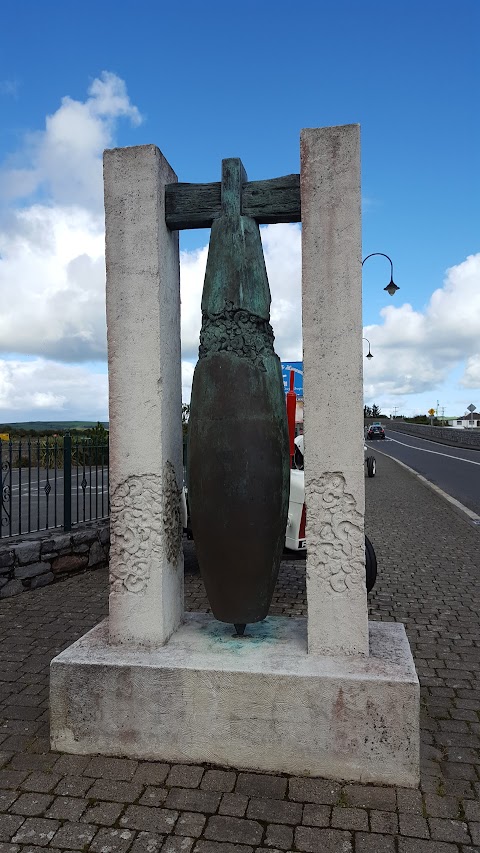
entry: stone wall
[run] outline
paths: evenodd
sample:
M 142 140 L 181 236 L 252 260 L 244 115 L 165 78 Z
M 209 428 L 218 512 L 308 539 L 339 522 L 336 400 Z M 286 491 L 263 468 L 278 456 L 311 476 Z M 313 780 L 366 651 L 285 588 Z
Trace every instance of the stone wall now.
M 67 533 L 56 530 L 37 534 L 35 539 L 31 535 L 27 538 L 10 539 L 6 542 L 0 544 L 0 599 L 16 595 L 30 589 L 34 589 L 48 585 L 68 575 L 82 571 L 97 569 L 107 564 L 109 551 L 109 518 L 83 525 Z
M 432 426 L 394 421 L 385 425 L 389 430 L 401 432 L 421 438 L 463 448 L 477 449 L 480 450 L 480 430 L 460 429 L 445 427 Z

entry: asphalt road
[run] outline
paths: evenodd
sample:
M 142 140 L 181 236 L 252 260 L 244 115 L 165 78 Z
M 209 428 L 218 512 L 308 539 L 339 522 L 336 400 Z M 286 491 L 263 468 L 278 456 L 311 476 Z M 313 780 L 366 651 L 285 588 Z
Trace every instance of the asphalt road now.
M 391 430 L 386 430 L 386 440 L 365 441 L 367 445 L 373 452 L 375 448 L 404 463 L 474 512 L 480 515 L 480 451 L 452 447 Z
M 2 537 L 23 533 L 55 527 L 63 525 L 64 501 L 64 486 L 63 469 L 58 470 L 56 477 L 53 471 L 49 472 L 48 481 L 46 469 L 34 469 L 31 473 L 31 481 L 29 486 L 27 469 L 14 469 L 6 475 L 3 485 L 9 488 L 5 495 L 2 510 Z M 83 469 L 72 468 L 71 497 L 71 511 L 72 523 L 89 520 L 108 515 L 108 467 L 99 468 L 85 469 L 85 489 L 82 489 Z M 47 483 L 51 486 L 49 491 Z

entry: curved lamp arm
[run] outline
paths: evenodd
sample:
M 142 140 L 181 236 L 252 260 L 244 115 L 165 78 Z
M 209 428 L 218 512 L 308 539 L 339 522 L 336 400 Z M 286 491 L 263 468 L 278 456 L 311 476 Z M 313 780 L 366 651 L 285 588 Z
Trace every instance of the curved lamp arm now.
M 391 278 L 389 284 L 384 288 L 392 297 L 400 288 L 393 282 L 393 263 L 391 259 L 387 254 L 378 252 L 374 252 L 366 256 L 362 261 L 362 267 L 366 260 L 374 256 L 382 256 L 386 258 L 390 262 L 391 270 Z
M 367 338 L 363 337 L 362 340 L 368 341 L 367 342 L 369 346 L 369 350 L 366 356 L 367 359 L 369 359 L 373 358 L 373 355 L 370 348 L 371 347 L 370 342 Z

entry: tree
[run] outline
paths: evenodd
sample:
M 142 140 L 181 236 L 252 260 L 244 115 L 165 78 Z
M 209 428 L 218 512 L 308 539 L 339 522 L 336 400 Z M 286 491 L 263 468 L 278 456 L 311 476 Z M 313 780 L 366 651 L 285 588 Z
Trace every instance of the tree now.
M 96 426 L 88 428 L 85 432 L 85 436 L 92 441 L 92 443 L 99 445 L 108 443 L 108 439 L 109 433 L 105 428 L 101 422 L 97 422 Z
M 372 417 L 372 410 L 370 406 L 364 405 L 364 418 L 368 418 Z
M 372 417 L 380 417 L 381 415 L 381 409 L 375 403 L 372 407 L 371 412 Z

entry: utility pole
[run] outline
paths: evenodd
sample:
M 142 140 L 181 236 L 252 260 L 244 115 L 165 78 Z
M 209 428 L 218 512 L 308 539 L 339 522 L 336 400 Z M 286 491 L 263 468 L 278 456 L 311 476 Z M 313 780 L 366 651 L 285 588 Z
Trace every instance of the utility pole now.
M 398 406 L 394 406 L 394 411 L 393 416 L 394 420 L 396 418 L 396 414 L 397 412 Z

